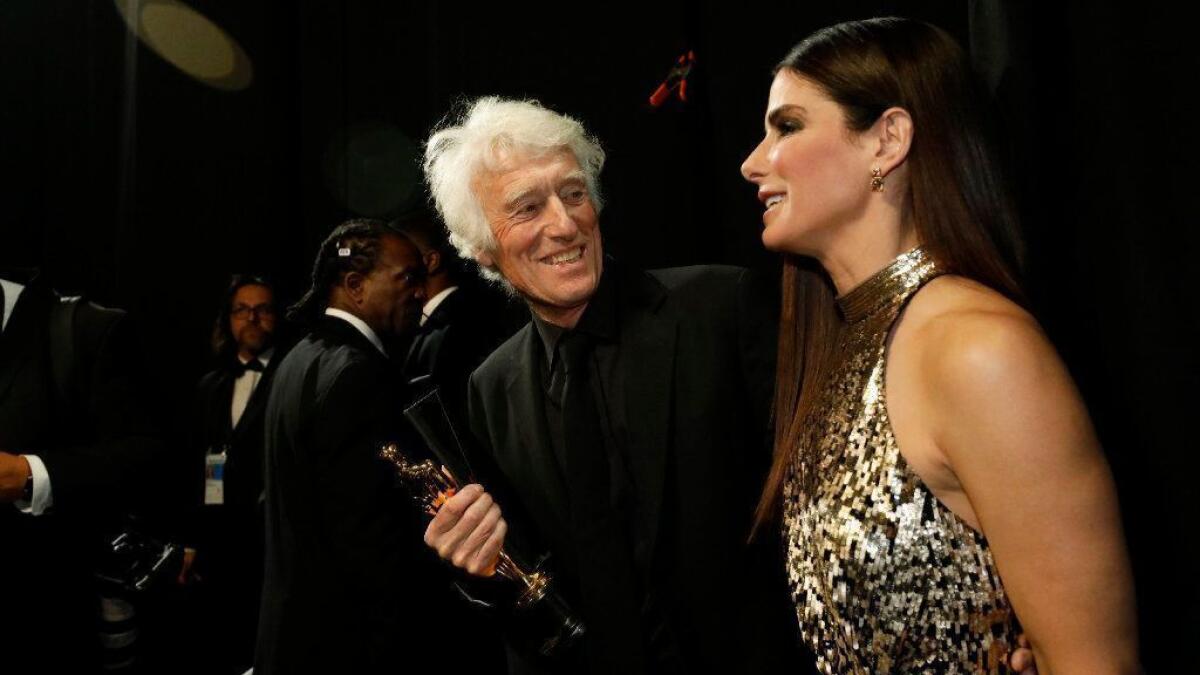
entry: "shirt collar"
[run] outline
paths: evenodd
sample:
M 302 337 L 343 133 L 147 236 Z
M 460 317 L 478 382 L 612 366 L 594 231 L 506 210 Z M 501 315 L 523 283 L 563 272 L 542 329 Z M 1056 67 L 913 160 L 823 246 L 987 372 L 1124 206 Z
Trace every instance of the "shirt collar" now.
M 457 285 L 446 288 L 427 301 L 422 308 L 422 314 L 419 324 L 423 326 L 437 308 L 450 294 L 458 289 Z
M 601 276 L 596 289 L 573 331 L 606 341 L 612 340 L 616 337 L 618 276 L 616 266 L 612 259 L 606 258 Z
M 0 285 L 3 289 L 3 297 L 2 318 L 0 318 L 0 333 L 5 329 L 16 305 L 17 301 L 25 286 L 21 284 L 4 279 L 0 279 Z
M 271 347 L 259 354 L 257 358 L 264 368 L 269 365 L 269 363 L 274 354 L 275 348 Z M 250 361 L 244 360 L 239 355 L 236 357 L 243 366 Z
M 547 366 L 552 368 L 555 351 L 558 343 L 565 331 L 562 327 L 549 323 L 545 321 L 535 313 L 533 313 L 533 323 L 540 338 L 546 360 Z
M 346 311 L 331 307 L 327 307 L 324 313 L 328 316 L 332 316 L 343 320 L 349 323 L 368 339 L 378 350 L 382 354 L 387 358 L 387 353 L 379 336 L 360 318 Z
M 580 333 L 606 341 L 614 339 L 616 335 L 617 315 L 617 296 L 618 276 L 616 266 L 611 259 L 606 258 L 598 286 L 578 322 L 571 332 Z M 535 313 L 531 312 L 534 325 L 541 340 L 547 360 L 547 364 L 552 366 L 556 347 L 559 341 L 567 331 L 563 328 L 547 322 Z

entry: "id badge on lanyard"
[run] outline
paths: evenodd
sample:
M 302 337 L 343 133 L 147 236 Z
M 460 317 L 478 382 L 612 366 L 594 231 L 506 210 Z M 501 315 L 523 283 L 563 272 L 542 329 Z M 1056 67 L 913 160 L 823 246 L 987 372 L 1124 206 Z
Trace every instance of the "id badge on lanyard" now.
M 207 452 L 205 458 L 205 482 L 204 505 L 224 505 L 224 473 L 227 455 L 226 446 L 212 449 L 220 452 Z

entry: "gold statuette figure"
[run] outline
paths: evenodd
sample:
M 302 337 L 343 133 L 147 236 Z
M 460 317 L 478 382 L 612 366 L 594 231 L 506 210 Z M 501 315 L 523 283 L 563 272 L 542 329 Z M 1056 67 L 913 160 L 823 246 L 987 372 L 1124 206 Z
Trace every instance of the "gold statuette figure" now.
M 527 571 L 514 561 L 506 551 L 500 550 L 494 570 L 496 575 L 514 584 L 516 588 L 515 609 L 529 622 L 537 633 L 538 649 L 545 655 L 550 656 L 565 650 L 577 641 L 585 632 L 583 624 L 571 614 L 563 601 L 551 592 L 551 578 L 542 570 Z M 394 467 L 398 477 L 408 490 L 419 507 L 430 516 L 435 515 L 440 507 L 459 490 L 458 482 L 448 470 L 429 459 L 416 461 L 408 457 L 394 443 L 381 447 L 380 456 Z

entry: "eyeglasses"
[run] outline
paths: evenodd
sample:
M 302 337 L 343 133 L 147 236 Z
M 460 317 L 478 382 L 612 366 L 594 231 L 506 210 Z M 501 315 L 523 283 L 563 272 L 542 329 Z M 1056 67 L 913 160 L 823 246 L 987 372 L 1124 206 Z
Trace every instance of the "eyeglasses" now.
M 232 308 L 229 315 L 233 318 L 242 319 L 250 318 L 252 314 L 257 317 L 273 317 L 275 314 L 274 306 L 267 304 L 254 305 L 256 306 L 238 305 Z

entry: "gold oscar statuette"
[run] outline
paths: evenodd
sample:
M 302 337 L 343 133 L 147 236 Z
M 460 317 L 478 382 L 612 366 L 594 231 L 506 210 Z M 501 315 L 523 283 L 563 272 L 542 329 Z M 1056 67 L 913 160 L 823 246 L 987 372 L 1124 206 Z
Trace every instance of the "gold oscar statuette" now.
M 579 639 L 585 631 L 583 624 L 571 614 L 563 601 L 551 592 L 551 578 L 543 570 L 527 571 L 514 561 L 507 552 L 501 549 L 495 567 L 495 574 L 516 585 L 515 607 L 518 611 L 530 616 L 534 625 L 541 627 L 538 648 L 544 654 L 549 656 L 564 650 Z M 387 444 L 380 449 L 379 456 L 393 466 L 398 477 L 421 509 L 431 516 L 435 515 L 444 503 L 459 490 L 458 482 L 446 468 L 429 459 L 417 461 L 410 458 L 394 444 Z

